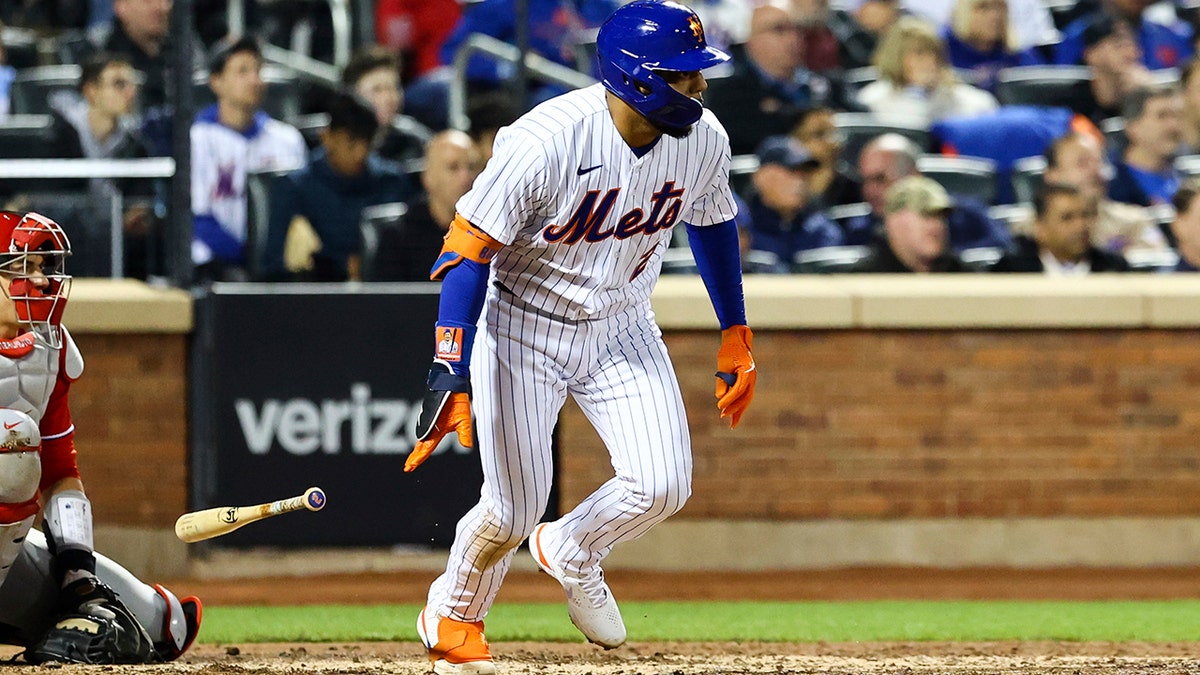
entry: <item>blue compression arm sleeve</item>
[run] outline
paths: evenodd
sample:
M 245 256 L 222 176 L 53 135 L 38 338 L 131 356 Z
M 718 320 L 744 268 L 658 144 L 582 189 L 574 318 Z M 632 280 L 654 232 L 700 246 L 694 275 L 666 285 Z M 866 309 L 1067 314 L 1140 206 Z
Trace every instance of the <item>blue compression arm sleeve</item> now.
M 488 265 L 468 260 L 464 261 L 447 271 L 443 279 L 439 302 L 438 327 L 460 327 L 463 332 L 461 360 L 450 364 L 456 375 L 469 378 L 469 365 L 477 323 L 483 307 L 490 270 Z
M 742 279 L 740 249 L 737 228 L 735 221 L 731 220 L 712 226 L 702 227 L 686 224 L 689 244 L 697 265 L 698 271 L 707 289 L 722 330 L 734 325 L 746 325 L 746 319 Z

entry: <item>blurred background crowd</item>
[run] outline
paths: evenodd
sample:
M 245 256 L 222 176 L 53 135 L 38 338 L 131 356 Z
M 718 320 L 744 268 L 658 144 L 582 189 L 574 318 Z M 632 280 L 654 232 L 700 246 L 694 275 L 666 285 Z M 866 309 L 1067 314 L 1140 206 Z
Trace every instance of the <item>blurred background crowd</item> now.
M 424 280 L 459 199 L 485 164 L 496 132 L 535 104 L 595 78 L 595 30 L 619 0 L 56 0 L 4 0 L 0 13 L 0 206 L 44 212 L 65 225 L 76 244 L 73 274 L 163 278 L 168 179 L 151 171 L 54 170 L 39 173 L 5 160 L 133 160 L 160 157 L 186 158 L 190 177 L 193 280 Z M 1196 271 L 1200 262 L 1200 69 L 1195 55 L 1200 2 L 1130 0 L 691 0 L 710 42 L 733 53 L 732 62 L 709 72 L 705 102 L 729 132 L 746 273 L 897 272 L 1037 272 L 1051 274 Z M 696 271 L 680 227 L 662 263 L 667 274 Z M 172 5 L 189 8 L 193 35 L 178 35 Z M 181 105 L 191 121 L 188 151 L 177 148 Z

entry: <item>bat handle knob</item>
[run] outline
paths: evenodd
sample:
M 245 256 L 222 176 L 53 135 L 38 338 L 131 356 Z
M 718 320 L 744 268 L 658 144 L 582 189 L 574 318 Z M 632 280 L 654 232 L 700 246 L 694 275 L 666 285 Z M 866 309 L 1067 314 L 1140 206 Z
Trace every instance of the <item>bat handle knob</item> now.
M 325 507 L 326 501 L 326 496 L 322 489 L 315 487 L 310 487 L 304 494 L 304 504 L 307 509 L 311 511 L 318 511 Z

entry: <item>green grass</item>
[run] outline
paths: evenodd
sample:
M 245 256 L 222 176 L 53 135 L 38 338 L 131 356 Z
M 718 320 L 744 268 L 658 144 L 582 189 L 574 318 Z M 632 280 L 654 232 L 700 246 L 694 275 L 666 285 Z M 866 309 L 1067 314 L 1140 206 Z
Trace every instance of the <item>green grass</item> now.
M 791 642 L 933 640 L 960 641 L 1012 640 L 1131 641 L 1200 641 L 1200 600 L 1173 601 L 877 601 L 855 602 L 630 602 L 621 604 L 631 641 L 787 641 Z M 209 643 L 296 641 L 337 641 L 416 640 L 414 624 L 420 605 L 323 605 L 300 607 L 207 607 L 199 641 Z M 546 604 L 498 604 L 487 620 L 487 633 L 491 641 L 517 640 L 575 642 L 583 639 L 570 623 L 563 603 Z

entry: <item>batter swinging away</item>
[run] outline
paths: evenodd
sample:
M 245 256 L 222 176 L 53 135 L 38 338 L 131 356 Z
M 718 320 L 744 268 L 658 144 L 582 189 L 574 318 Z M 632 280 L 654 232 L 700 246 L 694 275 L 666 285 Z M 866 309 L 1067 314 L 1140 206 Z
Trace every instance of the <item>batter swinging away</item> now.
M 680 509 L 690 494 L 692 462 L 689 434 L 679 386 L 648 301 L 674 227 L 683 223 L 722 329 L 716 392 L 721 415 L 735 427 L 752 399 L 756 375 L 744 308 L 734 200 L 728 185 L 730 153 L 726 131 L 699 100 L 707 85 L 700 71 L 729 59 L 726 54 L 707 45 L 700 21 L 692 10 L 672 2 L 637 0 L 618 9 L 600 29 L 597 45 L 603 83 L 560 96 L 533 109 L 497 136 L 492 160 L 463 198 L 431 278 L 444 280 L 434 341 L 437 347 L 417 434 L 420 439 L 404 468 L 412 472 L 453 431 L 466 446 L 472 442 L 471 413 L 478 417 L 484 482 L 480 502 L 460 520 L 445 572 L 432 585 L 417 626 L 437 673 L 495 673 L 482 625 L 518 546 L 528 537 L 535 562 L 565 588 L 570 618 L 589 640 L 606 648 L 621 646 L 627 634 L 600 565 L 615 545 L 638 537 Z M 551 433 L 567 395 L 573 396 L 608 448 L 615 475 L 564 517 L 538 526 L 552 486 Z

